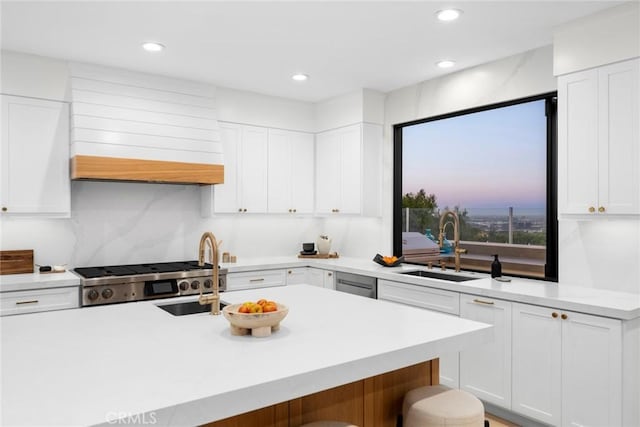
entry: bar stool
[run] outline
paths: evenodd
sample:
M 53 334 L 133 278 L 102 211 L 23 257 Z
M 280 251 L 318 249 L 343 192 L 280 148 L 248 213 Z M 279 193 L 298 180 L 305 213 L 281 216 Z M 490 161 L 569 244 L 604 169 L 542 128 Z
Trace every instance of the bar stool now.
M 313 422 L 302 425 L 301 427 L 359 427 L 350 423 L 349 423 L 337 421 L 315 421 L 317 422 Z
M 464 390 L 452 389 L 441 385 L 420 387 L 407 392 L 403 401 L 403 427 L 485 427 L 483 403 L 477 398 Z

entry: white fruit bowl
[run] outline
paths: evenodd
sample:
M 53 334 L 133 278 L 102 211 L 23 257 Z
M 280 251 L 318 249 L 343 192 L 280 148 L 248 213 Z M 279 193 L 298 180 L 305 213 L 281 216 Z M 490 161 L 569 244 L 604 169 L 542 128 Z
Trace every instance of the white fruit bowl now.
M 279 330 L 280 322 L 288 315 L 288 307 L 282 304 L 276 303 L 278 310 L 264 313 L 239 313 L 238 310 L 242 304 L 237 304 L 229 305 L 223 308 L 222 312 L 225 318 L 229 321 L 232 335 L 245 335 L 250 334 L 255 337 L 263 337 L 270 336 L 272 332 Z

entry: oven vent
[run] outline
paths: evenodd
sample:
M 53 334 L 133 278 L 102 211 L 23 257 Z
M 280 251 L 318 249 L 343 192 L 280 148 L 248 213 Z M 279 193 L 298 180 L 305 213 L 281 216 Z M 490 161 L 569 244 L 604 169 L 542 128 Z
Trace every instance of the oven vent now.
M 205 84 L 119 69 L 76 63 L 70 65 L 71 79 L 71 178 L 75 180 L 106 180 L 198 184 L 204 185 L 222 183 L 224 176 L 222 147 L 218 125 L 215 97 L 215 87 Z

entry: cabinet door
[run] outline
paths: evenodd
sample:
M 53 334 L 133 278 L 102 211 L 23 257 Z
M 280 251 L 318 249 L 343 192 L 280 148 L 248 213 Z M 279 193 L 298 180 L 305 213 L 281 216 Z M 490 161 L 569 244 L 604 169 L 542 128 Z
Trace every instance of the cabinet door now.
M 238 153 L 241 141 L 241 127 L 237 125 L 225 123 L 220 123 L 220 133 L 224 156 L 224 183 L 215 185 L 210 187 L 204 187 L 202 191 L 213 191 L 213 198 L 212 202 L 216 213 L 230 213 L 237 212 L 239 208 L 238 201 Z
M 341 143 L 340 134 L 336 131 L 328 131 L 317 135 L 316 152 L 316 212 L 321 214 L 334 213 L 339 208 L 341 196 Z
M 361 212 L 361 196 L 362 190 L 361 186 L 362 168 L 361 129 L 361 125 L 354 125 L 340 131 L 341 147 L 341 179 L 339 213 L 358 214 Z
M 335 279 L 335 275 L 333 271 L 324 271 L 324 275 L 323 286 L 324 288 L 336 290 Z
M 582 214 L 586 215 L 594 212 L 598 204 L 598 100 L 597 85 L 598 81 L 597 70 L 590 70 L 558 77 L 558 210 L 560 214 Z
M 512 303 L 512 314 L 512 410 L 551 425 L 560 425 L 561 419 L 561 339 L 562 323 L 559 310 L 516 303 Z
M 266 128 L 250 126 L 242 126 L 242 137 L 241 150 L 238 154 L 240 159 L 239 180 L 239 207 L 243 212 L 254 213 L 263 213 L 267 212 L 267 172 L 268 136 Z
M 510 408 L 511 404 L 511 302 L 470 295 L 460 294 L 460 317 L 493 325 L 494 338 L 492 342 L 472 349 L 460 352 L 460 388 L 469 392 L 486 401 L 505 408 Z
M 302 268 L 293 268 L 287 269 L 286 284 L 288 285 L 301 284 L 305 284 L 309 282 L 308 277 L 307 270 L 306 266 Z
M 293 174 L 292 167 L 293 162 L 289 132 L 279 130 L 269 129 L 268 136 L 268 212 L 273 213 L 288 213 L 292 208 L 291 199 Z
M 304 133 L 269 129 L 268 156 L 268 212 L 273 213 L 312 213 L 314 197 L 314 142 L 313 135 Z
M 598 69 L 599 141 L 599 197 L 598 208 L 603 208 L 605 214 L 640 214 L 640 124 L 638 104 L 640 96 L 639 82 L 639 69 L 638 65 L 640 60 L 636 59 L 603 67 Z
M 619 320 L 571 312 L 562 312 L 567 317 L 562 320 L 562 426 L 602 426 L 615 427 L 621 425 L 622 407 L 621 401 L 622 379 L 622 328 Z
M 307 274 L 308 284 L 320 287 L 324 287 L 325 275 L 325 270 L 314 268 L 307 268 Z
M 0 151 L 2 172 L 2 183 L 0 196 L 3 212 L 10 214 L 51 214 L 55 216 L 68 216 L 70 212 L 69 141 L 69 112 L 67 103 L 12 96 L 2 95 L 2 146 Z
M 295 213 L 313 213 L 314 205 L 315 162 L 314 153 L 314 138 L 312 134 L 297 132 L 291 132 L 290 149 L 291 147 L 291 174 L 289 178 L 291 185 L 291 206 Z

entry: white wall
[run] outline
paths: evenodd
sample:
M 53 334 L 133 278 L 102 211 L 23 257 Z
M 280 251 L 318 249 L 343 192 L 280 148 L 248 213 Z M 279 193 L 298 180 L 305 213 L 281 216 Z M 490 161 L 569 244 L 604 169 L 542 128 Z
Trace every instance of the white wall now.
M 295 255 L 302 241 L 314 241 L 321 232 L 334 237 L 332 249 L 344 255 L 373 257 L 376 249 L 376 234 L 368 231 L 380 229 L 375 220 L 364 218 L 351 218 L 337 221 L 319 218 L 270 215 L 223 215 L 207 219 L 201 218 L 199 187 L 181 185 L 72 181 L 72 219 L 48 219 L 3 217 L 0 221 L 0 249 L 34 249 L 36 264 L 66 264 L 70 267 L 96 265 L 195 259 L 200 235 L 204 231 L 212 231 L 223 243 L 222 249 L 237 255 L 239 259 L 249 257 Z M 313 104 L 218 87 L 217 102 L 219 120 L 285 129 L 314 132 L 316 128 L 316 108 Z M 19 53 L 2 51 L 2 93 L 67 101 L 69 69 L 65 61 Z M 369 108 L 371 116 L 379 115 L 381 102 L 375 109 L 376 93 L 370 93 Z M 347 95 L 350 104 L 354 104 L 351 95 Z M 362 245 L 359 236 L 367 236 Z M 358 117 L 362 122 L 362 105 Z
M 383 187 L 384 191 L 383 200 L 388 201 L 384 209 L 383 226 L 386 231 L 384 246 L 390 251 L 392 247 L 392 222 L 393 142 L 392 125 L 475 107 L 556 91 L 556 81 L 552 74 L 553 54 L 551 45 L 453 73 L 396 90 L 387 94 L 385 106 L 385 142 Z
M 391 248 L 392 207 L 390 202 L 392 193 L 392 125 L 405 122 L 483 105 L 535 95 L 556 90 L 556 80 L 553 75 L 553 48 L 549 46 L 492 62 L 400 89 L 387 94 L 385 116 L 385 168 L 383 200 L 388 200 L 381 226 L 387 231 L 383 247 Z M 566 220 L 559 223 L 559 279 L 561 283 L 636 293 L 640 293 L 640 221 L 636 219 L 620 219 L 583 222 Z
M 561 26 L 554 31 L 554 75 L 564 74 L 640 56 L 640 2 L 629 2 L 576 20 Z

